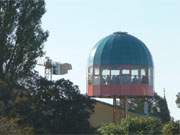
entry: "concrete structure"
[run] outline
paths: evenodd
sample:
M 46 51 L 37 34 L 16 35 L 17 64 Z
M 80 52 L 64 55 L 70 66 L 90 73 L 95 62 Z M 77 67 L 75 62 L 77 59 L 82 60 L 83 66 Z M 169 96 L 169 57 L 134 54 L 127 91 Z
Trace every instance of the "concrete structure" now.
M 96 100 L 96 102 L 95 106 L 94 111 L 91 115 L 89 121 L 92 127 L 96 128 L 106 123 L 114 122 L 113 121 L 113 117 L 112 113 L 113 109 L 113 105 L 103 102 L 99 101 Z M 117 107 L 115 111 L 117 119 L 118 120 L 120 121 L 122 119 L 124 111 L 122 109 L 118 108 Z M 129 113 L 129 115 L 133 116 L 137 116 L 139 115 L 131 112 L 127 112 Z

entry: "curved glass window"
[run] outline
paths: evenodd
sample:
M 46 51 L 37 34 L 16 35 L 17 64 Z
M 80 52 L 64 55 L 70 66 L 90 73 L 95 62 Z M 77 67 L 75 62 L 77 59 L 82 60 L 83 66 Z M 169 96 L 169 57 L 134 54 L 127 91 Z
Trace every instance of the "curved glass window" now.
M 119 75 L 120 74 L 120 70 L 111 70 L 111 75 Z
M 149 85 L 153 86 L 153 70 L 154 69 L 150 68 L 148 70 L 149 77 L 148 75 L 149 79 Z
M 120 74 L 120 70 L 111 70 L 111 82 L 114 84 L 119 84 L 120 80 L 119 81 Z
M 93 66 L 90 66 L 88 69 L 88 84 L 99 85 L 120 85 L 143 84 L 147 84 L 151 86 L 153 86 L 153 68 L 149 68 L 143 67 L 145 68 L 134 67 L 126 68 L 116 67 L 118 68 L 112 67 L 99 67 L 95 66 L 93 70 Z
M 123 84 L 129 84 L 131 81 L 130 70 L 128 69 L 122 69 L 122 74 L 120 76 L 120 83 Z
M 103 69 L 102 71 L 102 75 L 110 75 L 110 70 L 108 69 Z
M 90 67 L 88 69 L 88 84 L 92 84 L 93 74 L 93 69 L 94 68 Z
M 128 69 L 123 69 L 122 72 L 122 74 L 130 74 L 130 70 Z
M 146 69 L 141 69 L 141 83 L 144 84 L 148 84 L 149 81 L 147 72 L 145 71 L 148 69 L 144 70 Z
M 100 76 L 94 76 L 93 83 L 95 85 L 100 85 Z
M 104 85 L 109 85 L 111 83 L 110 70 L 108 69 L 103 69 L 102 72 L 101 83 Z
M 138 69 L 132 69 L 131 72 L 131 82 L 134 83 L 139 83 L 140 82 L 139 73 Z
M 99 68 L 97 67 L 94 68 L 94 73 L 95 75 L 99 75 Z
M 141 69 L 141 77 L 146 75 L 145 69 Z

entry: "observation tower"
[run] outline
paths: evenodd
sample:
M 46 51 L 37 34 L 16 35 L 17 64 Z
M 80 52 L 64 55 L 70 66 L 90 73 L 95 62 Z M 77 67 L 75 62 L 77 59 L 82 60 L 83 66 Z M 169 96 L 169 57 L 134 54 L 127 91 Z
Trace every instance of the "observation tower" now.
M 87 81 L 87 92 L 88 96 L 92 97 L 105 98 L 114 98 L 113 103 L 116 108 L 116 98 L 124 99 L 125 112 L 127 112 L 127 97 L 142 97 L 146 98 L 154 96 L 153 73 L 153 62 L 152 57 L 150 52 L 146 46 L 142 41 L 135 37 L 125 32 L 116 32 L 100 40 L 93 48 L 90 53 L 88 64 Z

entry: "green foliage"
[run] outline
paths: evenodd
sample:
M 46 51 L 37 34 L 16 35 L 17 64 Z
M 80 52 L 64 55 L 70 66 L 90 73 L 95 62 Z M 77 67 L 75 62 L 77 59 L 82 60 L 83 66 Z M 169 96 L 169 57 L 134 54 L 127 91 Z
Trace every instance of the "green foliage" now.
M 158 134 L 160 133 L 159 129 L 161 128 L 161 124 L 159 120 L 151 117 L 144 117 L 138 118 L 140 117 L 136 117 L 134 118 L 128 120 L 130 121 L 127 121 L 127 123 L 129 126 L 129 133 L 134 134 L 134 133 L 137 134 L 147 134 L 151 135 L 149 134 L 155 135 L 153 134 Z
M 0 3 L 0 79 L 6 80 L 7 83 L 12 85 L 17 84 L 19 79 L 23 79 L 25 77 L 32 75 L 32 71 L 35 66 L 36 62 L 36 58 L 43 55 L 43 44 L 46 40 L 48 36 L 48 33 L 43 31 L 41 27 L 41 20 L 42 16 L 45 12 L 45 4 L 44 0 L 1 0 Z
M 169 120 L 170 122 L 170 115 L 166 99 L 161 97 L 157 94 L 155 93 L 154 97 L 148 101 L 149 103 L 149 115 L 152 116 L 160 118 L 160 120 L 164 123 L 168 122 Z M 130 111 L 132 111 L 136 113 L 143 114 L 144 104 L 144 99 L 142 98 L 131 98 L 130 101 Z
M 93 104 L 95 102 L 85 95 L 80 94 L 79 88 L 71 82 L 63 79 L 54 82 L 41 78 L 35 73 L 34 68 L 36 64 L 36 59 L 44 54 L 43 49 L 43 45 L 48 36 L 48 32 L 44 31 L 41 27 L 41 20 L 42 16 L 45 12 L 45 4 L 44 0 L 0 0 L 0 116 L 11 118 L 21 118 L 23 125 L 29 125 L 34 128 L 36 133 L 48 133 L 52 134 L 61 133 L 77 133 L 82 132 L 84 133 L 88 131 L 90 127 L 88 120 L 89 116 L 93 109 Z
M 160 118 L 160 120 L 164 123 L 169 122 L 171 118 L 170 115 L 167 103 L 166 98 L 163 98 L 156 94 L 155 93 L 153 104 L 151 106 L 151 110 L 150 114 L 156 117 Z
M 26 127 L 19 124 L 21 120 L 16 118 L 12 118 L 2 117 L 0 119 L 0 135 L 33 135 L 34 133 L 34 132 L 33 128 L 29 127 Z
M 176 103 L 179 109 L 180 107 L 180 92 L 176 95 L 177 99 L 176 97 Z
M 163 135 L 173 135 L 172 131 L 173 127 L 173 126 L 172 122 L 170 122 L 168 123 L 163 126 L 163 130 L 161 131 L 163 131 Z
M 79 88 L 71 82 L 67 80 L 62 79 L 54 82 L 53 81 L 49 81 L 43 78 L 37 80 L 36 88 L 29 94 L 23 92 L 19 93 L 15 100 L 15 105 L 14 110 L 15 114 L 19 116 L 24 119 L 24 121 L 34 127 L 37 133 L 49 133 L 53 134 L 64 133 L 87 133 L 90 129 L 88 118 L 89 118 L 90 114 L 93 110 L 93 103 L 95 102 L 88 97 L 84 95 L 80 94 Z
M 5 81 L 1 81 L 0 86 L 0 116 L 8 116 L 10 112 L 13 103 L 12 99 L 13 97 L 11 93 L 11 88 L 10 90 L 6 82 Z
M 133 117 L 135 118 L 129 117 L 131 118 L 123 119 L 121 122 L 117 123 L 113 123 L 107 124 L 99 128 L 98 131 L 101 135 L 115 135 L 120 134 L 124 135 L 135 134 L 142 135 L 146 134 L 150 135 L 159 134 L 161 133 L 160 128 L 161 130 L 161 122 L 157 119 L 150 117 Z
M 121 126 L 121 124 L 117 123 L 118 124 L 110 123 L 108 124 L 106 124 L 101 127 L 98 129 L 98 133 L 102 135 L 127 135 L 128 134 L 127 127 L 123 126 L 125 125 Z
M 162 131 L 163 135 L 173 135 L 180 134 L 180 122 L 176 121 L 177 122 L 171 121 L 165 124 L 164 125 Z
M 86 133 L 91 131 L 88 119 L 90 115 L 93 110 L 94 101 L 88 97 L 84 95 L 80 94 L 79 88 L 71 82 L 67 80 L 62 79 L 57 81 L 49 81 L 43 78 L 38 78 L 34 79 L 33 78 L 34 84 L 31 84 L 32 87 L 27 87 L 33 89 L 26 89 L 22 87 L 16 87 L 9 89 L 8 85 L 0 85 L 0 116 L 16 117 L 22 119 L 22 123 L 25 125 L 28 125 L 34 128 L 35 132 L 39 134 L 43 134 L 47 133 L 51 134 L 66 133 Z

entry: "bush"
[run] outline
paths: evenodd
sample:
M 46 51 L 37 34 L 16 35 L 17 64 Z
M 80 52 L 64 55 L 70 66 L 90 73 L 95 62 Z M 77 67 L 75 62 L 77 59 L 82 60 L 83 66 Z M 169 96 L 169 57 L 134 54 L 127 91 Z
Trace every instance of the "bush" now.
M 142 134 L 147 134 L 151 135 L 152 133 L 152 135 L 156 134 L 160 134 L 161 124 L 161 122 L 157 119 L 150 117 L 144 118 L 146 117 L 134 117 L 136 118 L 131 118 L 127 121 L 128 123 L 128 129 L 129 133 Z M 126 122 L 125 119 L 124 121 Z M 122 123 L 123 125 L 123 122 Z
M 33 135 L 34 133 L 34 132 L 33 128 L 25 126 L 23 126 L 19 123 L 21 123 L 21 120 L 17 118 L 13 118 L 1 117 L 0 120 L 0 135 Z
M 125 135 L 129 132 L 127 132 L 127 128 L 123 129 L 125 127 L 121 127 L 120 124 L 119 124 L 109 123 L 111 124 L 106 124 L 101 127 L 98 129 L 98 133 L 102 135 L 122 135 L 120 134 Z
M 121 122 L 117 123 L 112 123 L 103 125 L 103 126 L 98 129 L 98 133 L 102 135 L 115 135 L 120 134 L 124 135 L 135 134 L 141 135 L 148 134 L 148 135 L 161 134 L 161 122 L 157 119 L 150 117 L 135 117 L 133 118 L 132 117 L 125 119 L 121 120 Z
M 165 124 L 164 125 L 162 129 L 163 135 L 175 135 L 173 134 L 177 135 L 175 134 L 180 134 L 180 130 L 179 126 L 180 126 L 178 122 L 175 122 L 171 121 Z

